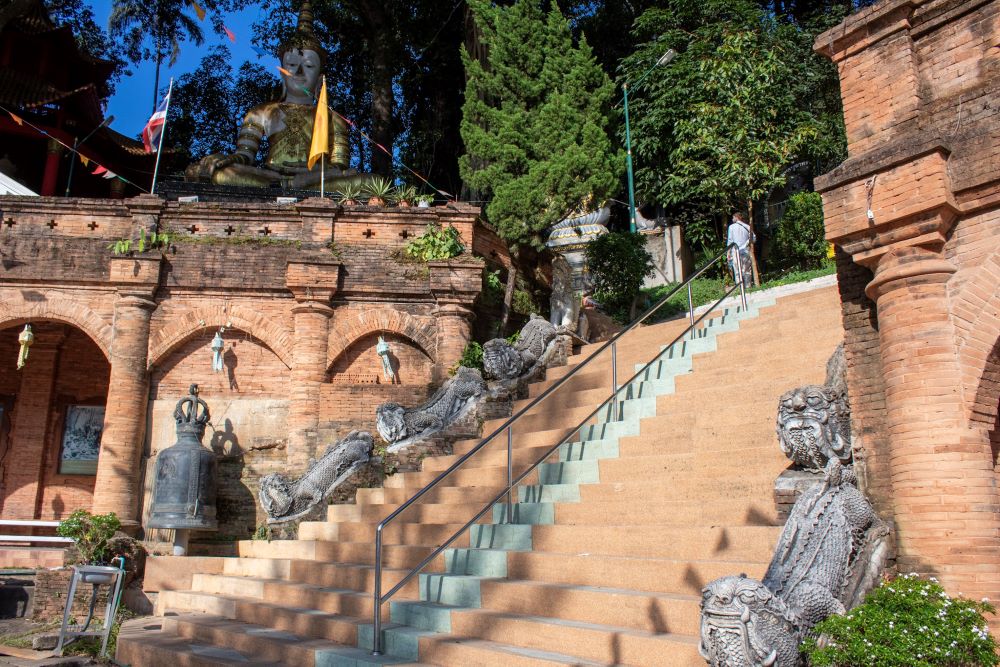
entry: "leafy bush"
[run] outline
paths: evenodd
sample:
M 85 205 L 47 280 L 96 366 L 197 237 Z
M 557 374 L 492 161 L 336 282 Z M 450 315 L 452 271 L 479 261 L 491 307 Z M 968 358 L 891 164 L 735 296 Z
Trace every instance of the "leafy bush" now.
M 482 370 L 483 368 L 483 349 L 481 344 L 474 341 L 470 341 L 465 348 L 456 366 L 456 371 L 458 366 L 462 366 Z
M 814 667 L 943 667 L 994 666 L 998 664 L 995 641 L 989 633 L 983 613 L 995 613 L 995 609 L 985 599 L 981 602 L 949 597 L 935 579 L 922 580 L 915 574 L 901 576 L 881 585 L 869 594 L 863 604 L 843 615 L 833 615 L 813 628 L 814 636 L 804 643 L 803 649 Z M 817 639 L 821 634 L 827 638 L 827 646 L 820 646 Z
M 433 223 L 428 225 L 426 231 L 407 245 L 405 249 L 405 254 L 410 257 L 426 261 L 444 260 L 460 255 L 465 249 L 459 232 L 453 225 L 442 229 Z
M 109 546 L 109 542 L 122 525 L 114 512 L 102 515 L 92 515 L 88 510 L 80 509 L 73 512 L 68 518 L 61 521 L 56 531 L 59 536 L 72 538 L 80 555 L 82 562 L 90 564 L 105 564 L 113 555 Z
M 606 308 L 609 314 L 620 321 L 626 321 L 632 317 L 636 300 L 645 277 L 651 274 L 654 267 L 650 253 L 646 250 L 644 237 L 640 233 L 613 232 L 598 237 L 589 243 L 586 249 L 586 259 L 590 276 L 598 299 Z
M 809 268 L 819 267 L 827 254 L 821 195 L 814 192 L 800 192 L 790 197 L 784 214 L 778 222 L 774 240 L 774 257 L 782 267 Z
M 523 315 L 530 315 L 533 313 L 540 313 L 540 308 L 532 293 L 528 290 L 517 288 L 514 292 L 512 298 L 511 310 L 515 313 Z

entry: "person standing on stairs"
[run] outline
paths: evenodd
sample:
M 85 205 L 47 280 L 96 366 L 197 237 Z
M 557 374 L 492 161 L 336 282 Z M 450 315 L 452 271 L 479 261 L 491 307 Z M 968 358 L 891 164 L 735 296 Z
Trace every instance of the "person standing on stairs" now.
M 726 244 L 727 248 L 734 243 L 737 247 L 729 250 L 727 259 L 735 282 L 739 280 L 741 270 L 744 287 L 749 288 L 752 283 L 752 270 L 751 259 L 752 245 L 756 240 L 754 235 L 741 212 L 737 211 L 733 213 L 731 224 L 728 228 Z M 740 261 L 739 269 L 735 262 Z

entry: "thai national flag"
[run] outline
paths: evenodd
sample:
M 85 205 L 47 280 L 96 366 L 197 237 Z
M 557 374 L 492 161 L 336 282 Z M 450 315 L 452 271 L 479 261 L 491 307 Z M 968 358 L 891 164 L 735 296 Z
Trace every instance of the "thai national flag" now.
M 153 113 L 142 132 L 142 137 L 146 153 L 156 152 L 158 149 L 163 128 L 166 121 L 167 111 L 169 104 L 170 90 Z

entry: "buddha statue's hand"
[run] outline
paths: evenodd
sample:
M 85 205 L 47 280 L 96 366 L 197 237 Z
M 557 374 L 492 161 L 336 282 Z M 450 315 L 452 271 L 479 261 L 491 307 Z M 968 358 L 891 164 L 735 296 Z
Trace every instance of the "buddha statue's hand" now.
M 190 180 L 194 180 L 211 182 L 214 174 L 219 171 L 237 162 L 237 157 L 233 155 L 217 154 L 212 154 L 193 164 L 189 165 L 185 172 L 186 178 Z

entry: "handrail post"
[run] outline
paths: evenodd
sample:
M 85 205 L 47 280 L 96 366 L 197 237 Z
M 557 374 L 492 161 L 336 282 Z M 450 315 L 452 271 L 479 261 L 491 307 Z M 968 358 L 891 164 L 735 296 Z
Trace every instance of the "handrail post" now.
M 506 515 L 507 523 L 512 525 L 513 521 L 512 514 L 513 509 L 512 494 L 513 465 L 512 456 L 512 427 L 508 424 L 507 433 L 507 486 Z
M 738 277 L 742 307 L 746 311 L 747 307 L 747 303 L 743 271 L 742 258 L 739 253 L 739 249 L 737 247 L 735 251 L 736 255 L 736 261 Z
M 689 338 L 693 340 L 695 339 L 695 319 L 691 283 L 687 282 L 687 293 L 689 314 L 690 328 Z
M 612 395 L 613 397 L 618 393 L 617 370 L 617 356 L 616 341 L 611 345 L 612 357 L 611 365 L 612 367 Z
M 376 528 L 375 541 L 375 559 L 374 582 L 373 605 L 373 645 L 372 656 L 378 656 L 382 655 L 381 636 L 381 610 L 382 556 L 382 538 L 383 524 L 380 523 Z

